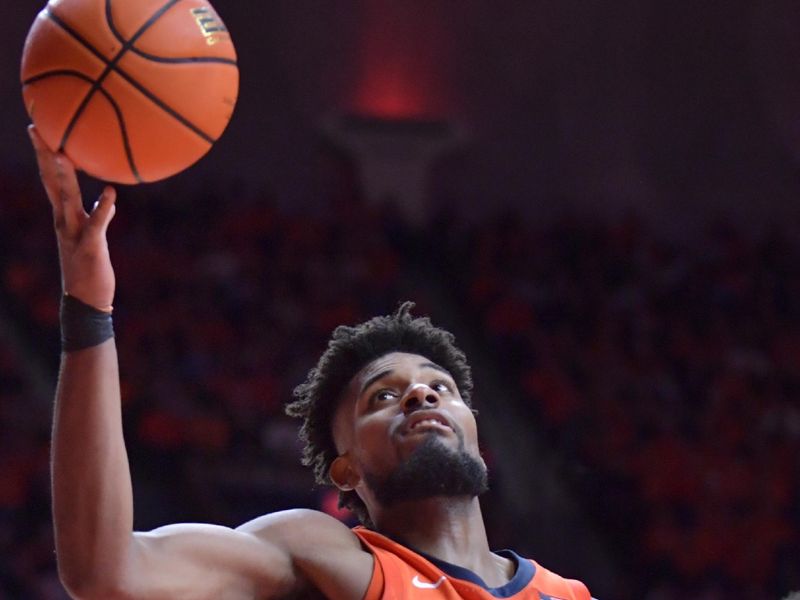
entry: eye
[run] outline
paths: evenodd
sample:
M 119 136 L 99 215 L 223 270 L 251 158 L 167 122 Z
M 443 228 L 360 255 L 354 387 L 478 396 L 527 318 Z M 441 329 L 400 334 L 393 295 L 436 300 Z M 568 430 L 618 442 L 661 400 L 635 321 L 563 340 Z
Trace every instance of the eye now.
M 430 388 L 438 393 L 448 392 L 452 391 L 451 385 L 445 381 L 437 380 L 430 383 L 429 386 Z
M 370 398 L 371 402 L 382 402 L 391 401 L 395 400 L 398 396 L 398 394 L 392 390 L 388 389 L 380 389 L 373 394 Z

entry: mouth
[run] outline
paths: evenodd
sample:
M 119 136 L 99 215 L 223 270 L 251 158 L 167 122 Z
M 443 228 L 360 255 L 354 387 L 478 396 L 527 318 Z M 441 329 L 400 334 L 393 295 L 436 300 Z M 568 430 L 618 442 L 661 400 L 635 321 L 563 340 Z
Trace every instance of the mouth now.
M 431 432 L 454 432 L 454 428 L 450 424 L 448 419 L 441 415 L 429 412 L 421 414 L 415 414 L 409 417 L 409 422 L 405 429 L 405 434 L 408 435 L 416 433 Z

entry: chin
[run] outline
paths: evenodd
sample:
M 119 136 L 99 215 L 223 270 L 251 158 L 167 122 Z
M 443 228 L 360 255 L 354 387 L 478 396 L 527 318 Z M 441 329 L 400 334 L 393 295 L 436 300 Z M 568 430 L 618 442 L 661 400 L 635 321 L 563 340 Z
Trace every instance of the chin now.
M 379 502 L 386 507 L 401 501 L 419 500 L 434 497 L 478 496 L 488 489 L 488 476 L 485 464 L 481 458 L 466 450 L 460 440 L 452 436 L 440 436 L 436 434 L 415 436 L 419 438 L 407 454 L 391 473 L 380 475 L 365 473 L 365 480 Z M 446 439 L 456 439 L 456 447 Z

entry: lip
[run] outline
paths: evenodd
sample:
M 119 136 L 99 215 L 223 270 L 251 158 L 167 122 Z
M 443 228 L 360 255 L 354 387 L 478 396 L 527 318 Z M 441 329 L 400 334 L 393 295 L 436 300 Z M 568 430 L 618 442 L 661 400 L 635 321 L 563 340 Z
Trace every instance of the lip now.
M 453 425 L 449 418 L 442 412 L 434 410 L 422 410 L 414 412 L 409 416 L 406 419 L 402 429 L 404 436 L 413 433 L 416 426 L 420 423 L 427 420 L 437 421 L 441 425 L 421 426 L 429 430 L 431 427 L 436 429 L 445 428 L 450 431 L 455 432 Z

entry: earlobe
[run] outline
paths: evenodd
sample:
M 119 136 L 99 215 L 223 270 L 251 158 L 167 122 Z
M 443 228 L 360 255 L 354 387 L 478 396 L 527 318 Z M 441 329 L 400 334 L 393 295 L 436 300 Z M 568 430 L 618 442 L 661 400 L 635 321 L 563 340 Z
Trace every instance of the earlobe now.
M 342 491 L 350 491 L 354 489 L 358 483 L 358 477 L 352 468 L 350 462 L 348 455 L 344 454 L 337 457 L 332 463 L 329 472 L 330 477 L 334 484 Z

